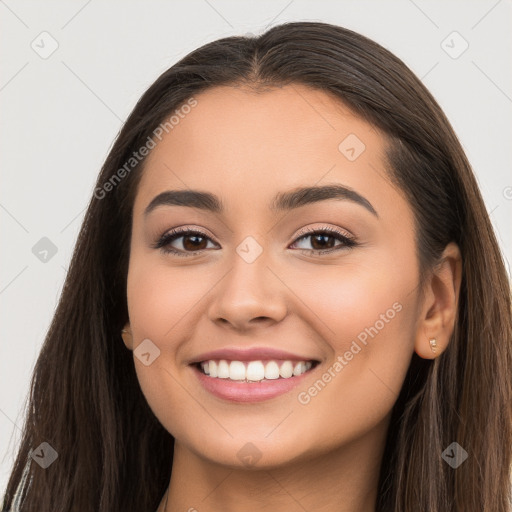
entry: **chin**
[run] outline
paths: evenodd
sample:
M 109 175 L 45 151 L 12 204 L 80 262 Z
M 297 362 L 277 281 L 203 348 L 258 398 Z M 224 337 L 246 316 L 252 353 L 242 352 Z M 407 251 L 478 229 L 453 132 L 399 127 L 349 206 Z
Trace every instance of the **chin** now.
M 308 458 L 308 452 L 301 441 L 300 437 L 295 440 L 287 438 L 287 442 L 283 444 L 283 438 L 270 439 L 263 437 L 253 436 L 239 436 L 232 438 L 226 435 L 221 443 L 217 440 L 191 447 L 197 455 L 213 464 L 220 465 L 233 469 L 243 469 L 251 471 L 276 469 Z

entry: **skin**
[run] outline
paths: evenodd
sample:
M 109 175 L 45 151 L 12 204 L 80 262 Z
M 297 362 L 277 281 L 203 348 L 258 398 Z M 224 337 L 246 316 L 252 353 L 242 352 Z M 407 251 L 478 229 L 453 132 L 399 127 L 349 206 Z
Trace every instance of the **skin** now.
M 375 509 L 379 472 L 391 411 L 402 385 L 413 353 L 432 360 L 445 350 L 454 327 L 461 273 L 460 251 L 453 243 L 447 246 L 440 266 L 428 276 L 421 301 L 412 209 L 401 192 L 391 184 L 386 174 L 385 141 L 382 135 L 332 96 L 300 85 L 291 85 L 258 94 L 244 87 L 217 87 L 195 96 L 199 104 L 151 151 L 135 198 L 127 291 L 130 320 L 122 339 L 130 351 L 148 337 L 160 350 L 160 355 L 147 367 L 134 355 L 134 363 L 142 391 L 158 419 L 176 440 L 167 511 L 270 511 L 369 512 Z M 244 404 L 225 401 L 206 392 L 187 362 L 203 352 L 224 347 L 277 347 L 321 361 L 297 389 L 264 402 Z M 287 212 L 273 212 L 268 206 L 274 195 L 300 186 L 340 184 L 357 191 L 372 204 L 379 217 L 350 200 L 329 199 Z M 182 206 L 159 206 L 145 218 L 143 211 L 157 194 L 170 189 L 197 189 L 219 195 L 227 210 L 218 214 Z M 368 342 L 307 404 L 299 403 L 298 394 L 307 390 L 350 349 L 352 341 L 397 303 L 402 307 Z M 301 228 L 334 228 L 355 238 L 360 245 L 321 255 L 311 254 L 311 249 L 322 247 L 310 236 L 301 239 L 296 235 Z M 176 227 L 193 227 L 206 233 L 205 250 L 194 255 L 189 236 L 175 239 L 171 246 L 193 254 L 184 258 L 151 247 L 162 234 Z M 367 147 L 356 160 L 350 162 L 337 146 L 350 134 L 355 134 Z M 235 249 L 248 236 L 254 237 L 264 252 L 249 265 Z M 247 467 L 236 453 L 250 441 L 262 457 Z M 435 354 L 428 343 L 431 337 L 438 341 Z M 339 248 L 343 242 L 329 238 L 330 243 Z M 158 510 L 164 512 L 165 494 Z

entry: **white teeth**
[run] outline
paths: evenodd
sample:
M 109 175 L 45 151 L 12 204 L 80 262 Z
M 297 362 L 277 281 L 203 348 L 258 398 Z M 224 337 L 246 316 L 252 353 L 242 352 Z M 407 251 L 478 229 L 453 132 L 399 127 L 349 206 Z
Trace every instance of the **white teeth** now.
M 265 367 L 261 361 L 250 361 L 247 367 L 246 374 L 247 380 L 256 381 L 262 381 L 265 377 Z
M 289 361 L 285 361 L 281 366 L 279 372 L 279 373 L 282 378 L 288 378 L 292 377 L 293 373 L 293 364 Z
M 279 377 L 279 367 L 275 361 L 270 361 L 265 367 L 265 378 L 271 380 L 278 379 Z
M 245 380 L 246 378 L 246 371 L 245 366 L 242 362 L 238 361 L 231 361 L 230 365 L 229 366 L 229 378 L 232 380 Z
M 298 362 L 294 367 L 293 371 L 293 375 L 296 376 L 300 375 L 306 371 L 306 366 L 304 362 Z
M 202 362 L 200 366 L 205 374 L 215 378 L 229 379 L 235 381 L 261 382 L 266 380 L 285 379 L 300 375 L 312 368 L 312 361 L 307 361 L 293 362 L 289 360 L 281 361 L 270 360 L 265 364 L 261 361 L 252 361 L 248 362 L 219 360 L 210 360 Z
M 230 376 L 229 366 L 226 360 L 220 360 L 217 368 L 218 378 L 229 378 Z

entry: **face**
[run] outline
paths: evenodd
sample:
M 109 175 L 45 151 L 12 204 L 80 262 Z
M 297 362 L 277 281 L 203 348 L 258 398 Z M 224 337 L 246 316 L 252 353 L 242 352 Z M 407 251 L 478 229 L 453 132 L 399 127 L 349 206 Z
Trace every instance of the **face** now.
M 194 96 L 198 103 L 170 129 L 148 156 L 135 199 L 127 290 L 134 362 L 141 388 L 154 414 L 180 445 L 204 459 L 229 466 L 247 466 L 251 460 L 268 468 L 342 449 L 371 436 L 382 435 L 403 382 L 413 352 L 418 313 L 418 265 L 415 251 L 413 217 L 410 205 L 387 178 L 384 138 L 332 96 L 296 84 L 258 94 L 242 88 L 218 87 Z M 175 195 L 160 195 L 169 191 L 196 191 L 213 195 L 218 200 L 181 200 Z M 319 188 L 293 195 L 298 188 Z

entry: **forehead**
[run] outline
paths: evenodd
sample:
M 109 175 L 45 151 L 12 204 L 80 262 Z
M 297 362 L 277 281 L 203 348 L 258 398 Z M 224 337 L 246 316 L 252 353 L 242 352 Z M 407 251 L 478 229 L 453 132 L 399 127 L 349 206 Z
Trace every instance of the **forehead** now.
M 216 87 L 194 96 L 197 105 L 181 114 L 147 157 L 135 204 L 135 211 L 140 211 L 157 194 L 168 189 L 194 189 L 207 190 L 223 198 L 231 198 L 222 201 L 236 209 L 258 204 L 267 205 L 276 192 L 297 187 L 339 182 L 367 196 L 375 196 L 377 189 L 382 194 L 395 194 L 387 178 L 384 155 L 385 141 L 381 134 L 332 95 L 300 85 L 296 84 L 259 92 L 243 87 Z

